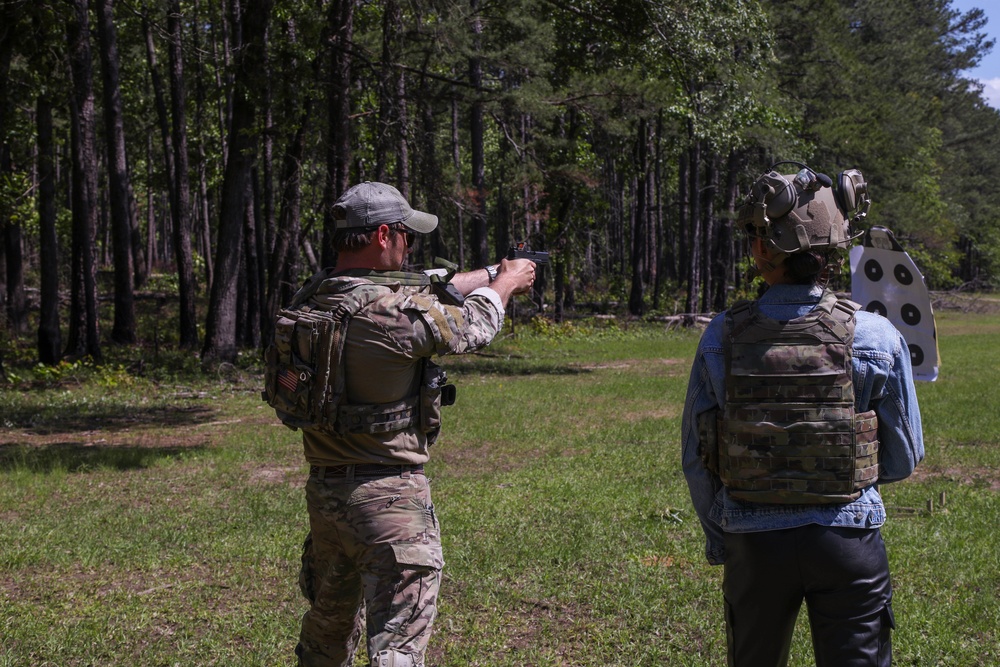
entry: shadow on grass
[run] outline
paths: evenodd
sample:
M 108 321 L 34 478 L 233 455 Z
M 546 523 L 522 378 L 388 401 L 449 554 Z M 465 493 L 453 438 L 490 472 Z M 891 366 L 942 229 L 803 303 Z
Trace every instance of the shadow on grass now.
M 102 406 L 98 408 L 55 409 L 50 406 L 24 405 L 17 407 L 2 415 L 0 423 L 8 428 L 22 429 L 36 435 L 43 435 L 92 431 L 108 431 L 113 432 L 136 428 L 180 428 L 206 423 L 212 419 L 216 411 L 210 407 L 203 405 L 184 406 L 164 405 L 137 408 L 124 406 Z
M 96 469 L 109 468 L 119 470 L 143 469 L 149 467 L 157 461 L 204 449 L 203 445 L 159 447 L 146 447 L 130 445 L 114 445 L 82 444 L 78 442 L 61 442 L 42 445 L 26 445 L 20 444 L 0 445 L 0 470 L 7 471 L 22 469 L 40 473 L 62 470 L 72 473 L 85 472 Z
M 64 411 L 48 409 L 40 411 L 37 406 L 26 406 L 3 416 L 3 420 L 22 433 L 0 433 L 0 470 L 26 469 L 37 472 L 60 470 L 79 472 L 100 468 L 124 470 L 146 468 L 156 461 L 204 449 L 198 438 L 191 438 L 188 428 L 211 421 L 217 411 L 205 405 L 187 406 L 164 405 L 144 408 L 106 407 L 100 409 Z M 120 444 L 113 441 L 125 437 L 128 441 Z

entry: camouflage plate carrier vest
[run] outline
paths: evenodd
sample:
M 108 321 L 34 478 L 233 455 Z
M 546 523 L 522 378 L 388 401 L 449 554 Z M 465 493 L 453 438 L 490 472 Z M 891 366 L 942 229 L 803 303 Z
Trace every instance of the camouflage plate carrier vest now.
M 427 433 L 429 445 L 436 440 L 441 424 L 440 406 L 454 404 L 455 386 L 447 383 L 446 371 L 429 360 L 424 360 L 419 394 L 393 403 L 366 405 L 344 404 L 346 376 L 343 354 L 349 320 L 386 292 L 385 285 L 423 286 L 430 284 L 426 275 L 388 272 L 350 279 L 354 284 L 348 287 L 334 309 L 305 304 L 329 275 L 322 271 L 315 275 L 296 293 L 288 307 L 279 311 L 275 320 L 273 340 L 264 349 L 265 376 L 262 397 L 275 411 L 280 420 L 291 429 L 314 428 L 330 433 L 386 433 L 417 426 Z
M 762 315 L 754 302 L 740 302 L 730 309 L 725 322 L 727 400 L 719 422 L 718 461 L 719 476 L 733 498 L 761 503 L 796 504 L 845 503 L 860 497 L 860 491 L 878 481 L 877 419 L 873 410 L 856 415 L 852 368 L 852 349 L 858 304 L 826 291 L 812 312 L 784 323 Z

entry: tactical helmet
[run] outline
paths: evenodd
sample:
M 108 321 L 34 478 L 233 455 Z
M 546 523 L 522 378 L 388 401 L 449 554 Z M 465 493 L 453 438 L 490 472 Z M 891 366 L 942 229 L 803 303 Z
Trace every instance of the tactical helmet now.
M 852 235 L 851 226 L 865 219 L 870 203 L 866 182 L 860 171 L 853 169 L 842 172 L 837 176 L 837 188 L 833 189 L 833 179 L 797 162 L 801 169 L 797 174 L 783 175 L 774 169 L 785 161 L 774 165 L 754 183 L 739 212 L 739 221 L 749 235 L 763 237 L 771 248 L 785 254 L 792 254 L 812 249 L 847 248 L 859 234 Z

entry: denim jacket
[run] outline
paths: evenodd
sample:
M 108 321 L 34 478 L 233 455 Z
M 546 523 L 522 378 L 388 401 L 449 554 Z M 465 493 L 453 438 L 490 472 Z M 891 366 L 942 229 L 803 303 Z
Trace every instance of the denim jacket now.
M 885 524 L 886 512 L 877 485 L 864 489 L 857 500 L 844 504 L 816 505 L 787 505 L 744 502 L 731 498 L 718 477 L 707 470 L 700 457 L 697 417 L 703 412 L 723 407 L 725 399 L 725 366 L 723 334 L 725 313 L 713 319 L 702 336 L 691 372 L 682 422 L 682 464 L 692 500 L 706 536 L 706 555 L 709 563 L 717 565 L 725 562 L 724 532 L 755 532 L 790 528 L 810 524 L 875 529 Z M 921 421 L 913 380 L 909 351 L 901 335 L 888 320 L 876 314 L 858 311 L 853 347 L 853 378 L 857 412 L 875 409 L 877 415 L 881 465 L 879 484 L 897 481 L 909 476 L 924 455 Z M 774 319 L 788 320 L 808 313 L 821 298 L 822 288 L 815 286 L 778 284 L 770 287 L 758 302 L 762 313 Z

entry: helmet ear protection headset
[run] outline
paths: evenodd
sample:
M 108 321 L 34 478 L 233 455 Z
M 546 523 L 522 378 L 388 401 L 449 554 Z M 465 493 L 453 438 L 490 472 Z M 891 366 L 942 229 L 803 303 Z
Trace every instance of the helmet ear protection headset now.
M 858 212 L 850 219 L 850 224 L 857 224 L 865 219 L 871 204 L 871 200 L 868 191 L 868 185 L 859 169 L 848 169 L 837 175 L 837 188 L 834 193 L 843 209 L 849 215 L 856 210 Z
M 753 235 L 766 234 L 774 221 L 787 215 L 798 205 L 801 192 L 818 191 L 824 187 L 832 187 L 834 182 L 828 175 L 815 172 L 804 164 L 793 161 L 782 161 L 776 163 L 754 183 L 745 202 L 741 221 L 747 233 Z M 859 169 L 849 169 L 837 175 L 837 188 L 832 193 L 845 218 L 857 209 L 856 214 L 848 220 L 851 225 L 861 222 L 867 215 L 871 203 L 867 183 Z M 774 169 L 783 164 L 794 164 L 802 169 L 791 180 Z

